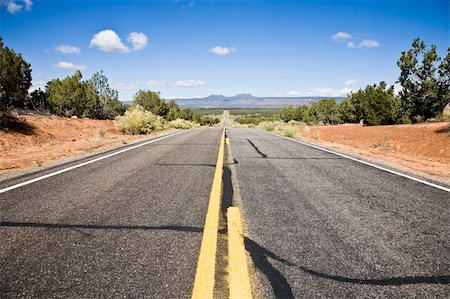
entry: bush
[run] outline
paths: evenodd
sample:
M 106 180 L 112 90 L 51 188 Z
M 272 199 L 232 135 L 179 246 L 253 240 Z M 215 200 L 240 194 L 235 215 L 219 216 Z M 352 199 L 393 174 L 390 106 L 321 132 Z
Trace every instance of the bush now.
M 177 129 L 189 129 L 197 127 L 199 127 L 200 126 L 196 123 L 182 119 L 179 118 L 175 120 L 169 122 L 169 127 Z
M 144 110 L 141 105 L 135 105 L 129 109 L 125 112 L 124 116 L 120 116 L 116 117 L 115 124 L 117 129 L 122 132 L 135 135 L 140 134 L 147 134 L 153 131 L 163 130 L 165 122 L 161 116 L 155 115 L 152 112 Z
M 284 136 L 292 138 L 296 136 L 297 134 L 297 128 L 292 126 L 286 126 L 283 131 Z
M 450 106 L 447 106 L 444 110 L 442 114 L 442 119 L 445 121 L 450 121 Z
M 197 123 L 201 126 L 214 126 L 220 123 L 220 119 L 218 118 L 202 115 L 195 115 L 193 119 L 193 121 Z
M 267 122 L 262 122 L 258 125 L 258 129 L 259 128 L 263 129 L 267 131 L 273 131 L 275 128 L 275 124 L 273 122 L 269 122 L 265 121 Z

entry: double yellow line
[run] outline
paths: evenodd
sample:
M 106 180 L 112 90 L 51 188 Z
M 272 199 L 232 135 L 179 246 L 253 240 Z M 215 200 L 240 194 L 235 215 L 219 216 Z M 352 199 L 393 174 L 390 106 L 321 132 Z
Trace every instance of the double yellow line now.
M 222 132 L 216 166 L 206 219 L 203 234 L 192 297 L 194 299 L 200 299 L 213 298 L 215 279 L 215 273 L 217 242 L 219 223 L 219 215 L 221 202 L 222 188 L 222 181 L 225 143 L 229 144 L 229 140 L 226 136 L 226 127 Z M 231 206 L 228 210 L 228 225 L 229 271 L 229 276 L 230 298 L 251 298 L 251 290 L 245 251 L 242 225 L 240 217 L 239 209 Z

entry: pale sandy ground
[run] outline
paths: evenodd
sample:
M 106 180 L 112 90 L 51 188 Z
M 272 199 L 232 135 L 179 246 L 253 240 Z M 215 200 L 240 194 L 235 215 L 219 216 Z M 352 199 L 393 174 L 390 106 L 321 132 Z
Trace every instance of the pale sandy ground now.
M 374 161 L 380 161 L 385 164 L 421 175 L 450 185 L 450 122 L 440 122 L 438 123 L 427 123 L 411 125 L 373 126 L 362 126 L 354 124 L 350 124 L 331 126 L 297 126 L 297 139 L 303 140 L 367 158 Z

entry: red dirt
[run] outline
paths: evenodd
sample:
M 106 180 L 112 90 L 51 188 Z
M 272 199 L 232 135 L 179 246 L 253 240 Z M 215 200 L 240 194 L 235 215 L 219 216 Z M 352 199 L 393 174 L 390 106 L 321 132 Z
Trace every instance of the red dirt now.
M 312 142 L 318 143 L 377 160 L 382 160 L 388 164 L 418 173 L 427 175 L 434 179 L 450 184 L 450 122 L 440 122 L 438 123 L 429 123 L 410 125 L 372 126 L 372 127 L 356 125 L 314 126 L 307 127 L 303 126 L 298 126 L 298 136 Z
M 113 121 L 109 120 L 73 119 L 53 116 L 31 115 L 20 115 L 15 120 L 8 130 L 0 130 L 0 176 L 18 170 L 42 166 L 51 161 L 66 157 L 79 155 L 83 153 L 90 152 L 116 145 L 124 144 L 137 139 L 146 137 L 144 136 L 133 136 L 121 134 L 115 127 Z

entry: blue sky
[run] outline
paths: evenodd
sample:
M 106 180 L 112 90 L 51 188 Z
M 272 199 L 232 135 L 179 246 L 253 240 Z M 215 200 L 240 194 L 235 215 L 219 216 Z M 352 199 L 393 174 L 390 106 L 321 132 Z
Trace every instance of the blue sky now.
M 258 96 L 341 96 L 348 92 L 383 80 L 393 85 L 400 74 L 396 63 L 402 50 L 408 50 L 413 39 L 419 35 L 428 45 L 435 44 L 443 57 L 449 44 L 449 5 L 447 0 L 338 1 L 179 1 L 59 0 L 0 0 L 0 33 L 6 45 L 23 54 L 24 58 L 32 64 L 34 87 L 45 86 L 46 82 L 54 78 L 64 78 L 80 68 L 85 79 L 102 68 L 113 87 L 118 90 L 121 100 L 131 100 L 134 93 L 139 89 L 159 90 L 164 98 L 200 97 L 215 94 L 233 95 L 239 93 L 251 93 Z

